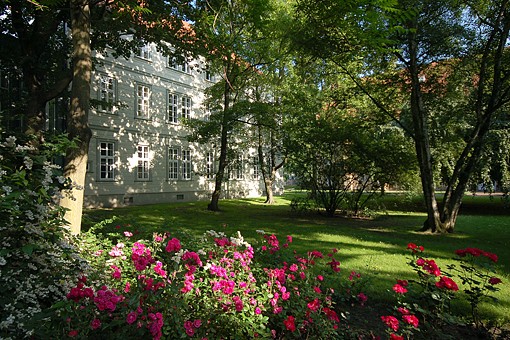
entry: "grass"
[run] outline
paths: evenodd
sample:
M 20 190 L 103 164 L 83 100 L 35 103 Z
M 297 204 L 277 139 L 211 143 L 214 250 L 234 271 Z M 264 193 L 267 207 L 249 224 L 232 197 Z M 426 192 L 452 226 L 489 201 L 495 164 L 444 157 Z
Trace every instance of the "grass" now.
M 116 216 L 118 220 L 106 227 L 105 232 L 117 232 L 116 226 L 136 232 L 142 237 L 150 236 L 154 232 L 187 233 L 198 236 L 211 229 L 231 234 L 239 231 L 249 241 L 258 239 L 256 231 L 260 229 L 268 233 L 274 233 L 281 238 L 292 234 L 294 241 L 292 246 L 299 254 L 314 249 L 328 253 L 333 248 L 339 248 L 338 258 L 341 262 L 343 280 L 354 270 L 361 273 L 370 281 L 366 291 L 370 300 L 379 303 L 390 303 L 392 295 L 391 288 L 397 278 L 402 279 L 412 278 L 413 274 L 406 262 L 406 246 L 410 242 L 425 246 L 427 258 L 434 258 L 443 269 L 450 263 L 456 249 L 474 247 L 495 253 L 499 256 L 498 273 L 503 282 L 496 296 L 500 301 L 482 304 L 482 311 L 489 319 L 510 321 L 510 210 L 495 198 L 468 196 L 454 233 L 446 235 L 425 234 L 417 232 L 425 218 L 418 200 L 398 195 L 389 196 L 384 203 L 387 208 L 407 211 L 388 210 L 371 219 L 350 219 L 342 217 L 329 218 L 313 212 L 304 214 L 292 212 L 289 206 L 291 199 L 297 194 L 291 192 L 288 196 L 278 197 L 275 205 L 265 205 L 261 199 L 223 200 L 220 204 L 221 212 L 206 211 L 207 202 L 179 203 L 92 210 L 86 211 L 84 215 L 84 231 L 97 222 Z M 456 306 L 460 310 L 468 310 L 463 306 Z

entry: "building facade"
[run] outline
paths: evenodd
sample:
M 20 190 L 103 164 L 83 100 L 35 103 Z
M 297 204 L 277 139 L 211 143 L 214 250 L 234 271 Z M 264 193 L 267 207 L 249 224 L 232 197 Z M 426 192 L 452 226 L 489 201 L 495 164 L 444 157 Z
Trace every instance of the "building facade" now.
M 85 193 L 85 207 L 104 207 L 208 199 L 214 188 L 214 177 L 216 170 L 216 161 L 219 151 L 214 141 L 207 145 L 187 142 L 189 132 L 182 122 L 184 118 L 208 119 L 208 113 L 202 104 L 204 100 L 204 90 L 214 82 L 214 78 L 198 60 L 191 63 L 178 63 L 156 51 L 155 46 L 147 45 L 140 49 L 139 53 L 127 60 L 123 58 L 113 59 L 96 54 L 98 62 L 91 82 L 91 100 L 96 103 L 89 114 L 89 121 L 93 134 L 90 144 Z M 255 148 L 238 151 L 238 156 L 232 163 L 226 175 L 228 181 L 223 184 L 223 196 L 227 198 L 240 197 L 255 197 L 264 194 L 263 180 Z M 282 192 L 283 179 L 279 178 L 275 192 Z

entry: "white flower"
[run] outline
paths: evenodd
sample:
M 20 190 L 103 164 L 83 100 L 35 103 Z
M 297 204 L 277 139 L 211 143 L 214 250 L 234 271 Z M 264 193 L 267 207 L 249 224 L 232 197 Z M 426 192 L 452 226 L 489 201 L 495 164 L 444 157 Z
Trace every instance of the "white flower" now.
M 30 157 L 26 156 L 24 157 L 24 161 L 25 167 L 29 170 L 31 170 L 33 165 L 33 161 Z
M 0 257 L 0 266 L 2 266 L 6 264 L 7 262 L 4 257 Z
M 7 137 L 5 142 L 4 145 L 8 147 L 10 147 L 14 146 L 16 141 L 16 137 L 12 136 L 8 136 L 10 137 Z
M 256 233 L 261 235 L 265 235 L 265 231 L 263 230 L 256 230 Z

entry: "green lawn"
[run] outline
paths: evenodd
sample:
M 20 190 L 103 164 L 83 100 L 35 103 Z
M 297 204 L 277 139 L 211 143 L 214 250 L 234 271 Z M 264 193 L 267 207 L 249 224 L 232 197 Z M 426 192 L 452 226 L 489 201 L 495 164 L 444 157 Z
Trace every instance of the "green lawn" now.
M 175 234 L 188 233 L 199 236 L 205 231 L 212 229 L 230 234 L 239 231 L 248 241 L 257 238 L 256 229 L 282 237 L 292 235 L 294 240 L 292 247 L 300 253 L 315 249 L 326 253 L 333 248 L 339 248 L 338 258 L 341 262 L 342 274 L 346 279 L 352 269 L 362 273 L 370 281 L 366 291 L 371 301 L 386 302 L 392 295 L 391 288 L 397 278 L 401 279 L 412 278 L 413 274 L 406 262 L 406 246 L 410 242 L 425 246 L 428 258 L 434 258 L 442 268 L 446 270 L 446 264 L 457 248 L 475 247 L 495 253 L 499 256 L 498 273 L 503 282 L 497 295 L 499 302 L 482 305 L 482 311 L 494 319 L 510 319 L 510 209 L 506 208 L 498 198 L 478 197 L 467 196 L 463 212 L 458 219 L 455 233 L 444 235 L 425 234 L 417 232 L 425 218 L 423 212 L 387 211 L 372 219 L 350 219 L 342 217 L 329 218 L 315 213 L 302 214 L 291 211 L 289 204 L 293 193 L 277 199 L 277 204 L 270 206 L 263 204 L 263 199 L 226 200 L 220 201 L 221 212 L 206 211 L 207 202 L 180 203 L 93 210 L 85 211 L 84 230 L 88 229 L 93 223 L 115 216 L 119 219 L 102 230 L 106 233 L 116 233 L 119 229 L 138 232 L 140 237 L 150 236 L 154 232 L 168 231 Z M 400 208 L 418 210 L 419 204 L 401 196 L 388 196 L 385 206 L 389 209 Z M 406 204 L 399 205 L 399 197 Z

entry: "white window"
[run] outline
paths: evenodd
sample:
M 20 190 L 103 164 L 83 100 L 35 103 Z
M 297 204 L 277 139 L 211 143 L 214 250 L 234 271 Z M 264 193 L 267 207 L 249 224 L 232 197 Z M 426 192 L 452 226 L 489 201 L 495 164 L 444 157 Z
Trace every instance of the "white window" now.
M 211 71 L 209 67 L 206 67 L 204 74 L 205 80 L 209 81 L 213 81 L 213 76 Z
M 206 157 L 206 169 L 205 167 L 206 177 L 207 179 L 211 179 L 214 178 L 214 156 L 213 152 L 207 152 Z
M 188 62 L 184 61 L 183 62 L 179 62 L 175 59 L 177 58 L 169 58 L 169 62 L 168 63 L 170 68 L 186 73 L 191 74 L 192 71 L 190 66 Z
M 137 96 L 136 117 L 139 118 L 149 118 L 150 100 L 150 89 L 148 86 L 142 85 L 137 85 Z
M 150 60 L 151 60 L 151 56 L 150 45 L 148 44 L 144 44 L 146 45 L 141 46 L 138 50 L 137 56 L 143 59 Z
M 191 150 L 187 149 L 181 149 L 178 147 L 174 147 L 172 146 L 168 148 L 168 180 L 190 180 L 192 176 L 192 167 Z
M 192 108 L 191 98 L 186 96 L 182 96 L 181 101 L 181 117 L 187 119 L 189 119 L 191 116 L 191 106 Z
M 178 123 L 180 118 L 183 118 L 187 119 L 191 118 L 192 106 L 192 101 L 191 97 L 172 93 L 168 93 L 168 121 L 171 123 Z
M 252 171 L 253 169 L 252 178 L 255 180 L 259 180 L 260 178 L 260 169 L 259 158 L 257 157 L 253 157 L 252 162 L 253 162 L 252 167 L 253 165 Z
M 192 170 L 191 155 L 191 151 L 189 150 L 183 150 L 182 153 L 182 179 L 185 180 L 190 180 L 191 178 Z
M 115 144 L 112 142 L 99 142 L 99 179 L 106 181 L 113 181 L 115 178 Z
M 173 123 L 177 123 L 178 121 L 178 105 L 179 101 L 178 99 L 178 95 L 176 94 L 169 93 L 168 96 L 168 101 L 169 105 L 168 108 L 168 112 L 169 122 Z
M 149 146 L 139 145 L 137 148 L 137 162 L 138 160 L 137 169 L 137 179 L 140 180 L 149 180 L 150 163 L 149 152 Z
M 113 106 L 115 99 L 115 80 L 113 77 L 106 75 L 100 75 L 99 84 L 99 100 L 101 101 L 100 106 L 100 110 L 108 112 L 113 112 Z
M 178 178 L 179 166 L 179 150 L 176 148 L 170 147 L 168 150 L 168 179 L 173 180 L 177 180 Z

